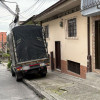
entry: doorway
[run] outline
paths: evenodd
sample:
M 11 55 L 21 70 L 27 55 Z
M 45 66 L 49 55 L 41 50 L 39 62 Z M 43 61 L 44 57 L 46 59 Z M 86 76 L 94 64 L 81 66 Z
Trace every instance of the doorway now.
M 95 67 L 96 69 L 100 69 L 100 21 L 95 21 Z
M 55 44 L 55 54 L 56 66 L 57 69 L 61 69 L 61 52 L 60 41 L 56 41 Z

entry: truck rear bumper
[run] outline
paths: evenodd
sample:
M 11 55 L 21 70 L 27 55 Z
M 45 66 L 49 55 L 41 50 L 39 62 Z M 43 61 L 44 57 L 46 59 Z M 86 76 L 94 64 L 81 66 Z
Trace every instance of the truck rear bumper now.
M 46 66 L 42 66 L 42 67 L 37 68 L 24 71 L 22 71 L 23 75 L 36 74 L 41 73 L 45 73 L 46 75 L 47 71 L 47 67 Z

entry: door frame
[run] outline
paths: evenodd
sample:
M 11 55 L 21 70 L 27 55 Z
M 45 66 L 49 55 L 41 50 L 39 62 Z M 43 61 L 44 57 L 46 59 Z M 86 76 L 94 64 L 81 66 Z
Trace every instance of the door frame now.
M 100 73 L 100 70 L 98 69 L 96 69 L 96 64 L 95 59 L 96 61 L 95 55 L 95 51 L 96 53 L 95 48 L 95 37 L 96 31 L 95 26 L 96 22 L 95 24 L 96 21 L 100 21 L 100 16 L 93 16 L 95 17 L 91 17 L 91 24 L 92 22 L 91 28 L 92 26 L 91 30 L 92 34 L 91 36 L 92 44 L 91 42 L 92 49 L 92 53 L 91 51 L 92 57 L 92 61 L 91 59 L 92 63 L 92 72 Z

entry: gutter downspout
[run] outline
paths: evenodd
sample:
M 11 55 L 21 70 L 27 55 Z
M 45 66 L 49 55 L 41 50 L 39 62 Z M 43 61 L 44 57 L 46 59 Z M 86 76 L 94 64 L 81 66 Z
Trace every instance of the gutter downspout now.
M 87 42 L 88 46 L 88 50 L 87 61 L 87 72 L 91 72 L 92 71 L 91 64 L 91 60 L 90 47 L 90 17 L 87 17 L 87 30 L 88 34 L 87 32 L 87 37 L 88 41 L 87 39 L 88 44 Z

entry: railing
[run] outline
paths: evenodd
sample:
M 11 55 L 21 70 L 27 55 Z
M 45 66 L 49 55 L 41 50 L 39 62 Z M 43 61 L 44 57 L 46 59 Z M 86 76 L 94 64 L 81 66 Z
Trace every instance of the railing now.
M 81 0 L 81 10 L 85 10 L 96 6 L 100 5 L 100 0 Z

